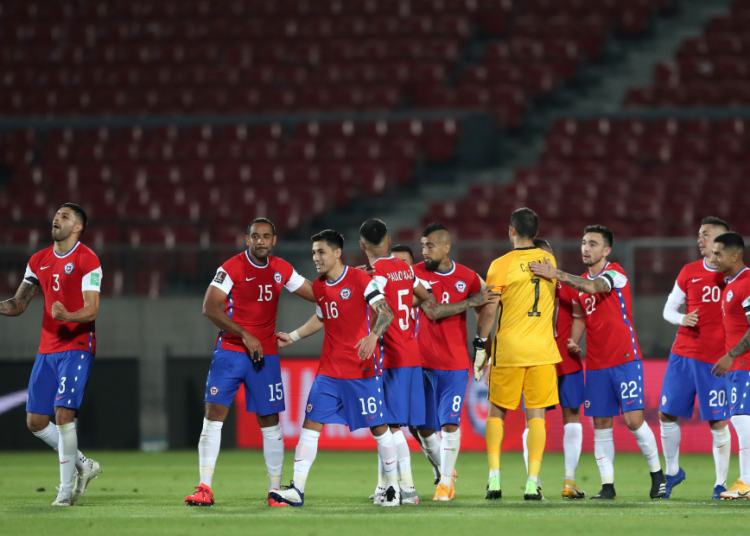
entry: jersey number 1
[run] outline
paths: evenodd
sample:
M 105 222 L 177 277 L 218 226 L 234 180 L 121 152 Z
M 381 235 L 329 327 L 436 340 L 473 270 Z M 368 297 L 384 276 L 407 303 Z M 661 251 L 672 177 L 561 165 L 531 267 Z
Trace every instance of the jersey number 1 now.
M 541 313 L 538 310 L 538 305 L 540 294 L 540 278 L 534 278 L 530 280 L 535 286 L 534 295 L 535 297 L 533 307 L 531 311 L 527 313 L 529 317 L 540 317 Z

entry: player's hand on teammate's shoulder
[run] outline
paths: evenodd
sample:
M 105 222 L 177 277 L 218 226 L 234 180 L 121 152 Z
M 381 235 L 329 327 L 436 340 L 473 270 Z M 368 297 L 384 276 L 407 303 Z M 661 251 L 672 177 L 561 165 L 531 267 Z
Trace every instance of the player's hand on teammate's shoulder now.
M 373 333 L 361 339 L 355 346 L 355 348 L 359 348 L 358 353 L 358 357 L 362 360 L 369 358 L 373 353 L 378 341 L 378 337 Z
M 475 294 L 469 297 L 469 301 L 472 307 L 476 307 L 485 305 L 499 299 L 501 297 L 501 293 L 492 290 L 497 287 L 495 285 L 487 286 Z
M 355 267 L 355 269 L 362 271 L 371 276 L 374 272 L 374 268 L 370 265 L 360 265 Z
M 52 306 L 51 310 L 51 314 L 54 319 L 63 322 L 67 321 L 67 316 L 68 312 L 64 305 L 60 301 L 56 301 Z
M 262 345 L 259 340 L 248 332 L 244 332 L 242 339 L 244 344 L 248 350 L 247 354 L 252 361 L 259 361 L 263 358 L 263 354 Z
M 280 332 L 276 333 L 277 337 L 277 346 L 279 349 L 287 347 L 293 344 L 294 341 L 288 333 Z
M 555 278 L 555 268 L 545 256 L 542 262 L 529 262 L 528 265 L 531 272 L 547 279 L 551 279 Z
M 582 350 L 578 344 L 571 339 L 567 339 L 567 347 L 569 352 L 576 354 L 581 354 Z
M 730 354 L 724 354 L 717 362 L 712 369 L 712 374 L 717 377 L 724 377 L 731 368 L 733 363 L 733 358 L 728 355 Z
M 697 325 L 699 321 L 699 317 L 698 310 L 700 309 L 696 309 L 693 311 L 685 315 L 682 320 L 682 325 L 688 327 L 693 327 Z

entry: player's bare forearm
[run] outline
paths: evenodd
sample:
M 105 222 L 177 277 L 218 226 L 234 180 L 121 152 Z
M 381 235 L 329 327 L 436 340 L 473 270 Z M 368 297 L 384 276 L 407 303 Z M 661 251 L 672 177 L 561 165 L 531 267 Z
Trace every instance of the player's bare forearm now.
M 574 276 L 556 269 L 555 268 L 553 278 L 558 280 L 576 290 L 590 294 L 596 294 L 610 291 L 608 283 L 602 278 L 596 278 L 592 280 L 578 276 Z
M 378 314 L 377 320 L 373 328 L 371 333 L 381 337 L 386 332 L 394 317 L 393 312 L 385 300 L 380 300 L 372 306 L 374 312 Z
M 204 302 L 203 311 L 203 315 L 207 317 L 213 324 L 221 330 L 239 337 L 243 339 L 247 331 L 228 316 L 220 304 Z
M 318 314 L 313 314 L 309 320 L 306 323 L 296 330 L 300 338 L 305 338 L 315 334 L 319 331 L 324 328 L 324 322 L 316 315 Z
M 99 292 L 93 291 L 83 291 L 84 307 L 75 312 L 69 312 L 62 309 L 64 312 L 58 320 L 74 323 L 87 323 L 92 322 L 97 318 L 99 309 Z M 53 313 L 55 308 L 53 304 Z
M 585 331 L 585 320 L 582 318 L 574 318 L 572 325 L 570 338 L 577 344 L 582 338 Z
M 315 303 L 316 299 L 314 295 L 312 285 L 309 280 L 306 280 L 300 288 L 293 292 L 296 295 L 310 302 Z
M 728 352 L 728 355 L 733 359 L 734 359 L 746 353 L 750 350 L 750 328 L 742 338 L 737 345 Z
M 498 302 L 492 302 L 483 306 L 477 322 L 477 336 L 483 339 L 488 338 L 492 330 L 497 312 L 498 308 Z
M 456 303 L 438 304 L 433 294 L 428 299 L 421 304 L 421 308 L 430 320 L 438 320 L 459 314 L 467 310 L 472 306 L 468 299 Z
M 419 307 L 431 297 L 432 295 L 431 291 L 428 291 L 420 282 L 414 289 L 413 294 L 413 298 L 412 307 Z
M 18 316 L 24 313 L 30 301 L 31 301 L 38 291 L 38 285 L 36 285 L 23 281 L 19 287 L 14 297 L 6 301 L 0 302 L 0 315 L 7 316 Z

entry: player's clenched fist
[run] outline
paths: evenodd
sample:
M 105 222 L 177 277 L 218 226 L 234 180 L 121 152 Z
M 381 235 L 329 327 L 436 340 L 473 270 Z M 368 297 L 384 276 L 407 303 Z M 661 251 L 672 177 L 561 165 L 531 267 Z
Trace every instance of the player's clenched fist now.
M 248 332 L 244 333 L 242 339 L 245 346 L 248 350 L 248 355 L 252 361 L 260 361 L 263 357 L 263 352 L 262 345 L 259 340 L 252 335 Z
M 281 332 L 277 332 L 277 347 L 280 349 L 287 347 L 295 343 L 290 334 Z
M 56 301 L 52 306 L 51 310 L 51 314 L 54 319 L 60 321 L 65 322 L 67 317 L 68 312 L 64 305 L 60 301 Z
M 570 353 L 579 354 L 583 351 L 582 350 L 578 344 L 571 339 L 569 338 L 567 341 L 567 348 Z
M 361 339 L 355 346 L 355 348 L 359 348 L 358 355 L 361 360 L 365 360 L 373 354 L 379 338 L 376 334 L 373 333 Z
M 688 327 L 693 327 L 697 325 L 699 321 L 698 308 L 693 311 L 685 315 L 682 321 L 682 325 Z

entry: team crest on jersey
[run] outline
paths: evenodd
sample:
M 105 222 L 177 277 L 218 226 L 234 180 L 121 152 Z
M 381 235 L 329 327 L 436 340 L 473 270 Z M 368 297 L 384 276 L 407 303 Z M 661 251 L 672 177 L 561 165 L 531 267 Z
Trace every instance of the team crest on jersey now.
M 345 300 L 348 300 L 351 296 L 352 293 L 350 289 L 346 287 L 342 289 L 340 293 L 340 297 Z
M 586 409 L 590 408 L 591 404 L 592 403 L 588 400 L 585 400 L 584 405 Z
M 667 401 L 667 397 L 666 396 L 662 396 L 661 404 L 664 405 L 666 405 Z
M 216 396 L 219 392 L 219 388 L 215 386 L 212 386 L 209 391 L 212 396 Z
M 457 283 L 456 281 L 455 287 L 458 292 L 463 292 L 465 291 L 467 287 L 465 282 L 463 281 L 458 281 Z
M 64 272 L 69 275 L 70 274 L 74 271 L 74 266 L 72 262 L 69 263 L 64 266 Z
M 731 290 L 727 293 L 726 300 L 728 302 L 730 302 L 733 298 L 733 291 Z
M 274 279 L 277 284 L 281 284 L 282 282 L 282 275 L 278 272 L 277 271 L 274 275 Z
M 313 407 L 314 406 L 310 403 L 308 403 L 306 408 L 306 412 L 309 413 L 312 411 Z

